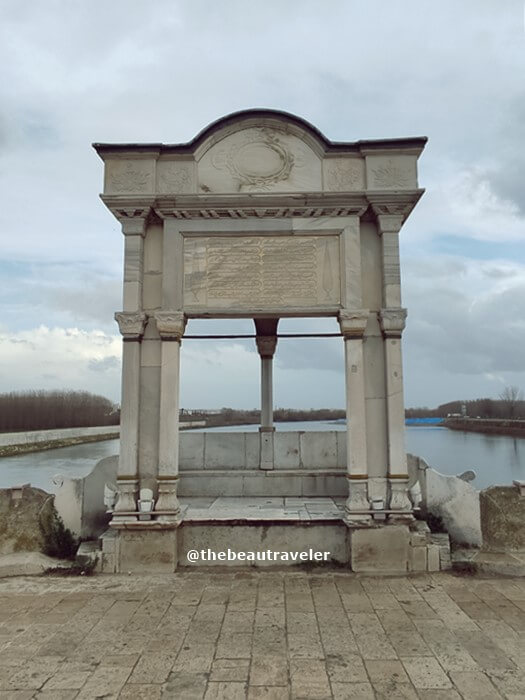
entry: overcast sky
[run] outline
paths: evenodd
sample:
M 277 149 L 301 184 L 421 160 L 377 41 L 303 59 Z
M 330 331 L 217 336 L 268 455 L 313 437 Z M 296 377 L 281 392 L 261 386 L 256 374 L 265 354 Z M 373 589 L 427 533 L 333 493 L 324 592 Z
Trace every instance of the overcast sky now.
M 525 41 L 523 0 L 316 0 L 223 0 L 45 0 L 2 0 L 0 14 L 0 183 L 3 200 L 0 210 L 1 261 L 0 266 L 0 391 L 60 388 L 87 389 L 119 400 L 121 343 L 112 314 L 121 308 L 122 240 L 119 224 L 99 201 L 104 167 L 89 144 L 93 142 L 183 142 L 221 115 L 251 107 L 277 108 L 301 115 L 334 140 L 427 135 L 430 139 L 420 162 L 420 184 L 427 190 L 402 232 L 403 303 L 409 310 L 404 342 L 406 405 L 434 405 L 457 398 L 496 397 L 507 384 L 525 387 Z M 183 345 L 182 407 L 258 406 L 259 360 L 252 343 L 186 341 Z M 345 405 L 341 339 L 304 341 L 280 340 L 275 365 L 275 403 L 279 406 L 313 407 Z M 235 328 L 252 332 L 250 322 L 190 322 L 189 331 L 212 332 Z M 335 320 L 282 322 L 281 329 L 337 331 Z

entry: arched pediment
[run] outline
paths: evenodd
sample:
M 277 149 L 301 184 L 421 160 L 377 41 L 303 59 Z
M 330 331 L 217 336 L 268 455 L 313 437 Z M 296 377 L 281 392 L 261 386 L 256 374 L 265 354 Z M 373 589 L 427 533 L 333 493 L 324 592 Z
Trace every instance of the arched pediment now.
M 265 191 L 280 192 L 317 191 L 322 189 L 322 158 L 327 142 L 320 132 L 303 120 L 286 113 L 267 110 L 250 110 L 230 115 L 213 123 L 198 135 L 192 144 L 197 165 L 197 188 L 199 192 L 254 192 Z
M 417 189 L 417 160 L 426 142 L 424 137 L 396 139 L 364 140 L 349 142 L 332 142 L 306 120 L 286 112 L 267 109 L 249 109 L 225 116 L 207 126 L 189 142 L 176 144 L 149 143 L 93 144 L 106 165 L 104 195 L 123 197 L 142 195 L 161 197 L 181 195 L 195 196 L 268 194 L 278 196 L 287 194 L 338 193 L 413 191 Z

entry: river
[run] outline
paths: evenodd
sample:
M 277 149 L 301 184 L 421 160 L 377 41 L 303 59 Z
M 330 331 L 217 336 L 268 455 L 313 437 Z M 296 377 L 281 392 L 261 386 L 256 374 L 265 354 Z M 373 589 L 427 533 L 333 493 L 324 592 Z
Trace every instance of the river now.
M 514 479 L 525 479 L 525 438 L 519 438 L 454 431 L 438 426 L 406 426 L 406 441 L 407 451 L 422 457 L 434 468 L 445 474 L 459 474 L 468 469 L 475 470 L 477 477 L 474 484 L 479 489 L 496 484 L 511 484 Z M 85 444 L 17 456 L 0 458 L 0 489 L 26 482 L 49 491 L 54 491 L 52 477 L 58 473 L 71 477 L 86 476 L 100 458 L 118 453 L 118 440 L 109 440 L 102 442 Z M 345 430 L 345 421 L 284 422 L 276 424 L 276 430 Z M 207 430 L 224 432 L 233 431 L 258 431 L 258 425 L 214 427 Z

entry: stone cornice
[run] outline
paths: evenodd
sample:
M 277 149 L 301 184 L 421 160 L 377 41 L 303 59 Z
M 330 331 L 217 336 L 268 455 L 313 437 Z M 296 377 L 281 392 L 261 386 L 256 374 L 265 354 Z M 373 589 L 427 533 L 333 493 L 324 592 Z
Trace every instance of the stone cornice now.
M 171 340 L 180 341 L 184 333 L 187 320 L 185 316 L 182 312 L 164 310 L 166 311 L 157 311 L 153 314 L 156 321 L 157 329 L 162 340 Z
M 147 320 L 147 315 L 141 311 L 136 311 L 134 312 L 116 312 L 114 317 L 118 324 L 121 333 L 125 340 L 138 340 L 142 338 Z
M 404 308 L 390 308 L 388 309 L 381 309 L 378 314 L 379 323 L 384 336 L 390 338 L 400 338 L 405 326 L 407 314 L 407 310 Z
M 382 216 L 396 216 L 401 217 L 403 223 L 414 208 L 424 192 L 424 189 L 416 189 L 418 190 L 385 192 L 378 191 L 374 192 L 367 192 L 366 196 L 371 210 L 377 217 Z
M 363 335 L 368 321 L 369 313 L 368 309 L 351 310 L 345 309 L 338 312 L 338 320 L 341 331 L 345 339 L 354 338 L 361 338 Z
M 125 235 L 139 234 L 144 235 L 145 229 L 148 221 L 153 214 L 152 207 L 155 201 L 155 197 L 142 195 L 134 197 L 127 196 L 107 197 L 100 194 L 100 198 L 115 217 L 122 224 L 122 230 Z
M 138 220 L 146 222 L 153 214 L 162 219 L 176 218 L 181 219 L 300 218 L 355 216 L 361 217 L 370 209 L 378 216 L 399 216 L 403 222 L 421 197 L 423 189 L 398 192 L 322 192 L 302 194 L 251 193 L 203 195 L 101 195 L 101 199 L 123 226 L 139 225 Z
M 212 142 L 228 133 L 255 125 L 270 124 L 276 128 L 296 133 L 306 141 L 318 145 L 319 152 L 334 153 L 359 152 L 363 153 L 392 151 L 413 153 L 419 156 L 427 141 L 427 137 L 413 137 L 365 140 L 350 142 L 335 142 L 330 140 L 313 125 L 301 117 L 284 111 L 265 108 L 256 108 L 236 112 L 223 116 L 205 127 L 190 142 L 174 144 L 150 143 L 122 143 L 118 144 L 94 143 L 92 145 L 102 159 L 122 153 L 132 154 L 145 152 L 150 154 L 165 153 L 192 154 L 199 150 L 207 143 Z

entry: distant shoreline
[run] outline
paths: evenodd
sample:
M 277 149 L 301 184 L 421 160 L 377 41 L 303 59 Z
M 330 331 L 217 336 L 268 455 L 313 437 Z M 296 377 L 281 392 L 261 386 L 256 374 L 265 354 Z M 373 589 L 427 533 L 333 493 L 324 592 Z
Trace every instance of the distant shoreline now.
M 442 425 L 449 429 L 459 431 L 474 432 L 486 434 L 503 435 L 525 438 L 525 420 L 491 419 L 466 418 L 453 418 L 445 419 Z

